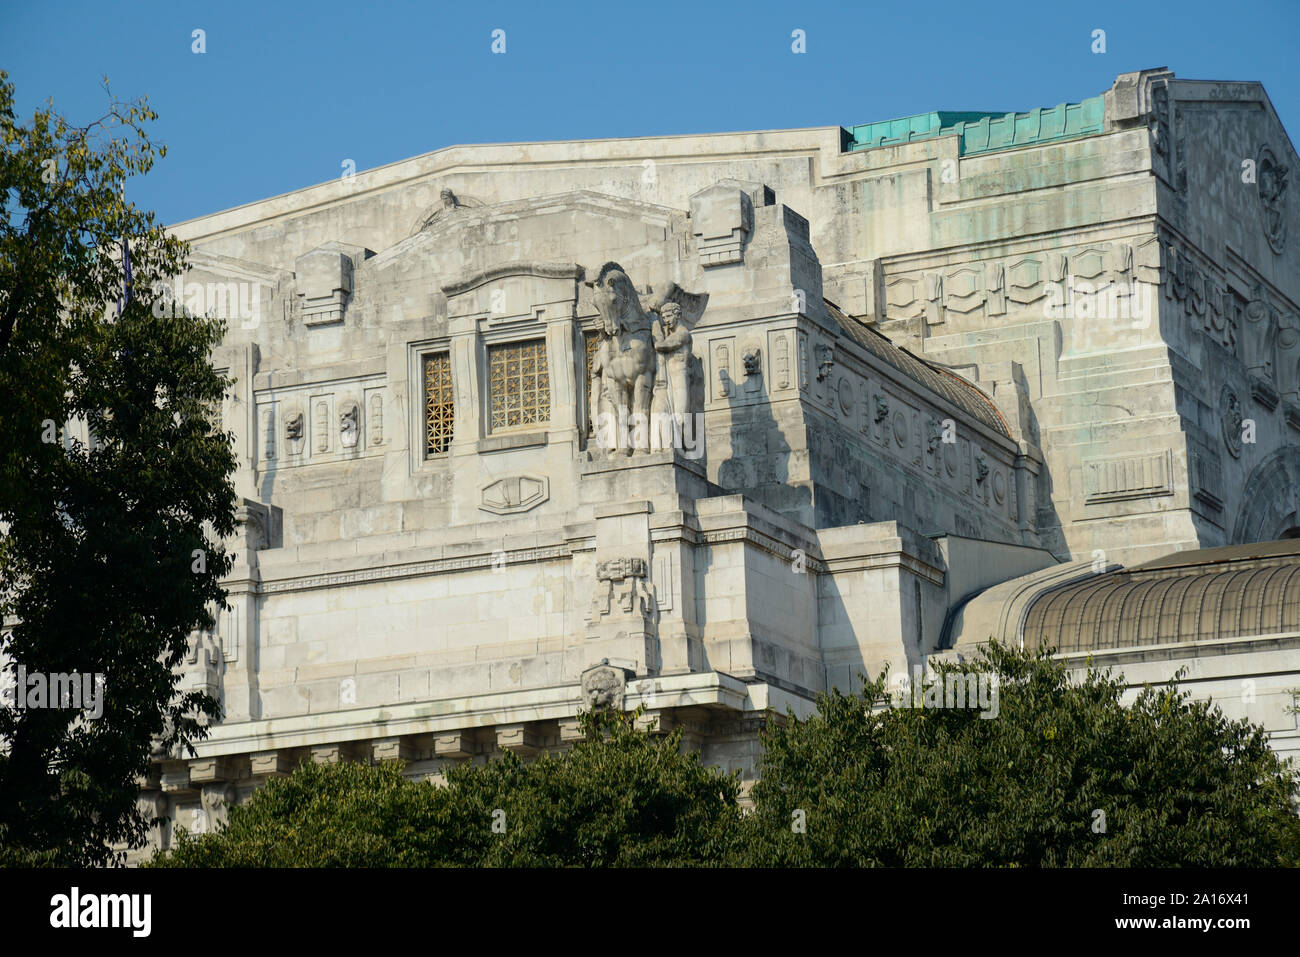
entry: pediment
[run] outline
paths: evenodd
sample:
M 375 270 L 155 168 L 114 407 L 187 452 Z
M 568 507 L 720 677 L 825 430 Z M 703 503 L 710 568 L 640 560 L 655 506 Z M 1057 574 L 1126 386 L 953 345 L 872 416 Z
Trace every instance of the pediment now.
M 683 262 L 689 239 L 689 220 L 686 212 L 588 190 L 579 190 L 543 197 L 449 210 L 420 232 L 367 260 L 358 274 L 358 285 L 399 283 L 419 286 L 458 302 L 450 314 L 467 314 L 493 311 L 477 300 L 488 294 L 474 289 L 496 278 L 497 307 L 510 313 L 514 306 L 501 304 L 500 296 L 519 299 L 520 308 L 533 306 L 551 293 L 538 288 L 538 282 L 575 284 L 573 276 L 552 274 L 581 264 L 591 269 L 611 260 L 620 262 L 640 283 L 661 284 L 691 272 L 694 267 Z
M 571 317 L 575 311 L 579 296 L 579 284 L 585 274 L 584 267 L 576 263 L 560 263 L 540 261 L 512 261 L 498 264 L 447 280 L 441 284 L 441 291 L 447 299 L 449 318 L 483 318 L 492 326 L 530 320 L 544 320 L 558 313 Z
M 423 229 L 374 257 L 376 267 L 417 251 L 428 251 L 459 245 L 472 238 L 490 240 L 511 238 L 510 225 L 566 218 L 573 224 L 563 232 L 575 232 L 583 228 L 598 229 L 601 224 L 640 225 L 647 239 L 662 239 L 665 234 L 682 231 L 688 218 L 685 211 L 590 190 L 573 190 L 541 197 L 468 207 L 460 207 L 434 219 Z

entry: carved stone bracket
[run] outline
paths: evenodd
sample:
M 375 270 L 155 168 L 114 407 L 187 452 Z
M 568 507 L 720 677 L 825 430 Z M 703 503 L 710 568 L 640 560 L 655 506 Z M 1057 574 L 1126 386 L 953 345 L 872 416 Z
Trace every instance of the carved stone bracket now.
M 1252 398 L 1271 412 L 1276 408 L 1280 399 L 1279 394 L 1266 379 L 1256 376 L 1250 376 L 1250 389 Z
M 204 785 L 201 792 L 201 802 L 206 820 L 206 830 L 214 831 L 226 823 L 228 816 L 228 807 L 236 801 L 236 791 L 233 784 L 222 781 Z

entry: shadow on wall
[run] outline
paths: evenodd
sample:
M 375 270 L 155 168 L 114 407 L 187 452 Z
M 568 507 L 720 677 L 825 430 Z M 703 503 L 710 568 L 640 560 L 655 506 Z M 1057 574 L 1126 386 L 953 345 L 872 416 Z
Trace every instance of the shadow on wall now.
M 1064 535 L 1061 518 L 1055 507 L 1053 494 L 1053 476 L 1043 452 L 1043 461 L 1035 484 L 1037 500 L 1031 504 L 1039 547 L 1046 549 L 1060 562 L 1072 561 L 1072 554 Z M 1022 398 L 1021 407 L 1021 433 L 1041 449 L 1041 432 L 1037 416 L 1032 402 Z M 1021 378 L 1021 396 L 1027 396 L 1027 386 Z M 1018 506 L 1023 517 L 1024 503 L 1018 501 Z
M 773 510 L 812 527 L 812 494 L 808 485 L 789 485 L 789 459 L 792 451 L 774 414 L 761 371 L 738 382 L 725 370 L 720 370 L 719 378 L 726 390 L 730 409 L 729 440 L 730 456 L 719 462 L 716 483 L 730 493 L 741 493 Z

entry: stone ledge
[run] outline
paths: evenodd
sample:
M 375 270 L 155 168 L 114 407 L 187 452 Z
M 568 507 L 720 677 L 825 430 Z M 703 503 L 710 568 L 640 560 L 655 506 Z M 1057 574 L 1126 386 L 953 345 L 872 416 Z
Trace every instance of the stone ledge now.
M 213 727 L 208 738 L 194 744 L 200 760 L 278 750 L 420 735 L 445 735 L 462 730 L 571 718 L 585 706 L 578 683 L 562 686 L 407 703 L 389 707 L 376 707 L 243 722 Z M 794 696 L 761 683 L 748 684 L 722 672 L 702 672 L 646 678 L 629 682 L 624 707 L 633 711 L 642 701 L 657 708 L 703 706 L 746 713 L 760 712 L 771 706 L 783 712 L 787 703 L 798 704 Z
M 544 446 L 548 444 L 548 433 L 542 432 L 512 433 L 485 437 L 478 440 L 475 447 L 479 453 L 486 453 L 533 447 Z
M 619 503 L 600 504 L 595 506 L 593 513 L 596 519 L 616 517 L 627 515 L 648 514 L 653 512 L 652 503 L 648 500 L 637 500 Z

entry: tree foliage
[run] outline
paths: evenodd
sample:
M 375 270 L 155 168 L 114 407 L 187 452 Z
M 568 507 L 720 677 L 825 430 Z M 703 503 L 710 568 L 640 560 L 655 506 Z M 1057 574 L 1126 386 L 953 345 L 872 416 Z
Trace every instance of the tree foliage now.
M 102 715 L 92 720 L 82 709 L 0 707 L 0 841 L 12 859 L 65 865 L 113 861 L 112 843 L 140 844 L 147 826 L 136 811 L 137 778 L 148 771 L 151 744 L 171 753 L 200 735 L 219 707 L 207 694 L 177 695 L 178 672 L 192 629 L 212 626 L 211 608 L 225 603 L 219 579 L 230 567 L 219 541 L 234 531 L 233 452 L 229 436 L 219 431 L 216 411 L 229 383 L 210 366 L 210 350 L 222 340 L 221 323 L 153 308 L 152 289 L 184 269 L 185 247 L 122 197 L 126 178 L 147 172 L 166 149 L 152 145 L 143 126 L 157 117 L 144 103 L 111 103 L 103 118 L 76 128 L 46 104 L 25 127 L 15 119 L 14 87 L 0 71 L 0 180 L 6 203 L 0 223 L 0 487 L 0 663 L 11 687 L 21 665 L 27 673 L 103 675 Z M 128 242 L 134 294 L 117 315 L 125 284 L 122 245 Z M 90 442 L 64 425 L 84 421 Z
M 1095 671 L 1073 682 L 1059 660 L 992 645 L 982 660 L 940 667 L 940 675 L 993 673 L 998 679 L 998 716 L 983 719 L 977 709 L 897 707 L 887 699 L 883 674 L 857 694 L 829 693 L 811 718 L 769 722 L 752 813 L 740 816 L 736 781 L 678 752 L 678 738 L 638 732 L 628 716 L 587 715 L 588 738 L 569 752 L 526 764 L 514 757 L 454 767 L 444 788 L 407 781 L 395 765 L 306 767 L 256 793 L 247 806 L 232 808 L 228 830 L 196 837 L 182 835 L 174 853 L 158 855 L 156 863 L 174 866 L 655 866 L 700 865 L 798 866 L 1276 866 L 1300 862 L 1295 776 L 1269 748 L 1261 728 L 1227 719 L 1210 702 L 1193 702 L 1172 684 L 1144 690 L 1125 706 L 1123 681 Z
M 881 707 L 887 699 L 883 675 L 854 696 L 834 692 L 820 698 L 818 713 L 808 720 L 769 724 L 746 852 L 751 863 L 796 866 L 1119 866 L 1126 867 L 1294 865 L 1300 861 L 1300 820 L 1296 815 L 1296 780 L 1291 769 L 1270 750 L 1264 730 L 1245 721 L 1230 721 L 1210 702 L 1194 702 L 1171 683 L 1142 690 L 1126 707 L 1123 680 L 1091 669 L 1083 680 L 1070 681 L 1064 665 L 1046 652 L 1026 653 L 992 644 L 978 661 L 940 666 L 939 674 L 996 674 L 999 692 L 997 718 L 981 718 L 978 709 Z M 803 811 L 807 832 L 795 832 L 796 811 Z
M 444 785 L 406 780 L 397 761 L 371 766 L 345 762 L 333 765 L 304 764 L 287 777 L 270 781 L 244 805 L 231 808 L 225 829 L 197 836 L 180 831 L 174 851 L 154 856 L 157 866 L 291 867 L 296 866 L 684 866 L 722 863 L 739 828 L 736 781 L 701 764 L 698 755 L 680 753 L 680 731 L 661 736 L 637 730 L 634 715 L 590 713 L 581 716 L 586 737 L 563 755 L 544 754 L 527 764 L 511 753 L 482 765 L 465 763 L 450 770 Z

